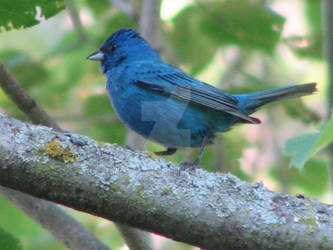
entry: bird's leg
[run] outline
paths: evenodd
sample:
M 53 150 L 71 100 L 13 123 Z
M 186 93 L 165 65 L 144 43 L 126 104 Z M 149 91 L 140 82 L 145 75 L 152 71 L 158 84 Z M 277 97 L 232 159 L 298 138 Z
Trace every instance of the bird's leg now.
M 163 155 L 170 155 L 174 154 L 177 150 L 177 148 L 167 148 L 167 150 L 165 151 L 161 151 L 155 152 L 153 153 L 160 156 Z
M 204 151 L 204 149 L 207 143 L 207 136 L 204 136 L 203 140 L 202 141 L 198 155 L 196 159 L 192 164 L 198 166 L 200 166 L 201 159 Z
M 181 168 L 185 169 L 188 168 L 196 168 L 200 167 L 200 164 L 201 160 L 204 150 L 204 149 L 207 144 L 207 136 L 204 136 L 203 140 L 202 141 L 198 155 L 195 161 L 191 163 L 185 162 L 184 162 L 180 164 Z

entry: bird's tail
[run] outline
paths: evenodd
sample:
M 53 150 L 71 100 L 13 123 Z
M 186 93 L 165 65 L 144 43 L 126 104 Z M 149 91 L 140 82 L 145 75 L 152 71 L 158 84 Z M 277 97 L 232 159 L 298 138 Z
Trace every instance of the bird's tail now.
M 279 88 L 247 94 L 234 95 L 239 101 L 240 109 L 245 113 L 249 114 L 253 112 L 258 108 L 264 105 L 269 103 L 286 99 L 298 97 L 313 94 L 316 90 L 316 83 L 306 83 L 308 84 L 303 84 L 285 87 Z

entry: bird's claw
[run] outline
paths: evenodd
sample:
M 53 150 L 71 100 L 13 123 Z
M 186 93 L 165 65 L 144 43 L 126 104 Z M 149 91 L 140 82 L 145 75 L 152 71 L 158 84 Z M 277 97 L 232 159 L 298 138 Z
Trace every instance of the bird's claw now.
M 196 161 L 192 162 L 184 162 L 180 163 L 180 166 L 181 170 L 194 170 L 202 168 L 200 164 Z

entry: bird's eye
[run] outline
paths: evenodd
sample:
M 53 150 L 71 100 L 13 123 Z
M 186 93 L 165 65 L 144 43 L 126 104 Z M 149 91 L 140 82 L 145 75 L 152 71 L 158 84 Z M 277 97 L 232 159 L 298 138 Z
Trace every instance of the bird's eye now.
M 113 44 L 109 46 L 108 51 L 108 52 L 112 52 L 116 50 L 117 46 L 114 44 Z

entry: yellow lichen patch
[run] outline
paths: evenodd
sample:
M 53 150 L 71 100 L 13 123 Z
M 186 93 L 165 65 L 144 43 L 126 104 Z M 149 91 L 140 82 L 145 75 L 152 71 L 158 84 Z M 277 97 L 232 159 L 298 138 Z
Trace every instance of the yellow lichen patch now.
M 62 153 L 63 149 L 59 141 L 55 139 L 50 142 L 46 142 L 45 145 L 46 152 L 49 156 L 54 157 L 60 156 Z
M 69 147 L 68 146 L 64 149 L 62 157 L 64 162 L 67 163 L 71 163 L 75 162 L 75 155 L 72 154 Z
M 55 139 L 50 142 L 46 142 L 45 145 L 45 151 L 50 157 L 60 159 L 65 163 L 73 163 L 75 160 L 75 155 L 72 154 L 69 147 L 63 148 L 59 140 Z
M 250 215 L 251 214 L 251 210 L 247 209 L 246 208 L 245 213 L 246 215 Z

